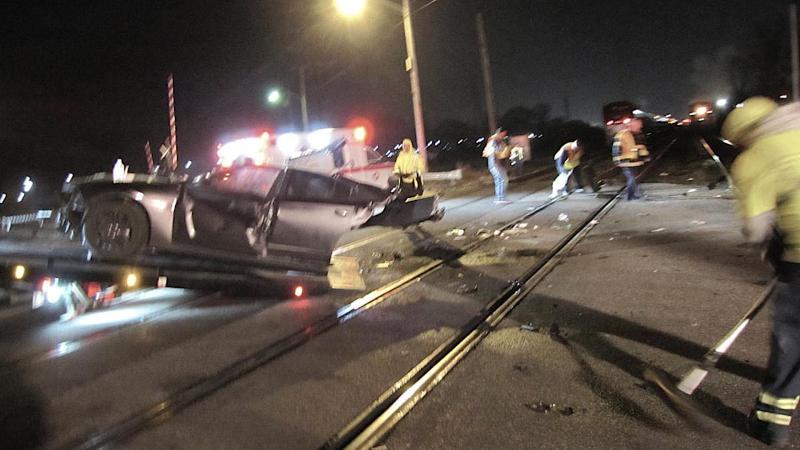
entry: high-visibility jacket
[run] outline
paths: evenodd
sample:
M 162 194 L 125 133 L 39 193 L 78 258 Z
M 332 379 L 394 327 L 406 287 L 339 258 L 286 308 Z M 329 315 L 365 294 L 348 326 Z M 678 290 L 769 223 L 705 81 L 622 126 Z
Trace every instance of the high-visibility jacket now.
M 645 145 L 638 145 L 632 132 L 628 130 L 621 130 L 614 137 L 614 142 L 612 146 L 612 157 L 614 164 L 620 167 L 636 167 L 644 164 L 643 157 L 649 154 Z
M 400 152 L 395 163 L 393 173 L 401 177 L 402 182 L 407 183 L 416 183 L 417 176 L 422 170 L 421 162 L 418 154 L 413 149 L 407 151 L 405 150 Z
M 777 228 L 783 239 L 783 261 L 800 263 L 800 104 L 795 103 L 780 108 L 763 120 L 759 127 L 755 127 L 745 139 L 751 145 L 735 159 L 731 172 L 737 193 L 739 214 L 745 219 L 745 230 L 756 234 L 754 227 L 763 227 L 766 219 Z
M 577 149 L 573 147 L 574 140 L 563 145 L 554 156 L 554 158 L 565 170 L 571 170 L 580 165 L 581 158 L 583 154 L 582 148 L 578 147 Z

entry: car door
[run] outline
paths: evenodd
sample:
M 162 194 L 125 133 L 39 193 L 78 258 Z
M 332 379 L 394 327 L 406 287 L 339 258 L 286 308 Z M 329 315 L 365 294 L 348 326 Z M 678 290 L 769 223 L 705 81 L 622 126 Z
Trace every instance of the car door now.
M 271 203 L 270 193 L 281 171 L 277 168 L 253 166 L 243 166 L 215 173 L 206 178 L 190 184 L 186 191 L 184 205 L 184 224 L 189 241 L 192 245 L 208 249 L 213 249 L 228 253 L 240 253 L 248 255 L 260 255 L 265 250 L 262 237 L 265 233 L 264 214 L 269 214 Z
M 362 224 L 371 217 L 371 207 L 358 199 L 357 184 L 350 181 L 314 173 L 289 169 L 277 205 L 277 212 L 273 222 L 268 244 L 268 254 L 289 256 L 322 266 L 327 266 L 332 252 L 341 236 L 348 231 Z

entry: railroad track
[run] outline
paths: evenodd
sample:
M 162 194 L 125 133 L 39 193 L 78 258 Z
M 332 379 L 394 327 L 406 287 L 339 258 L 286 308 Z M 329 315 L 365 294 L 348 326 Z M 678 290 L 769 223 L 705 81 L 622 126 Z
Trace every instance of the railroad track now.
M 432 261 L 408 273 L 401 277 L 349 302 L 332 313 L 279 340 L 268 343 L 259 349 L 242 358 L 236 360 L 207 377 L 173 392 L 151 406 L 138 411 L 126 418 L 110 426 L 69 443 L 64 448 L 87 449 L 102 448 L 119 443 L 143 431 L 160 424 L 187 408 L 219 391 L 228 385 L 296 349 L 323 334 L 356 317 L 390 299 L 394 295 L 411 286 L 423 277 L 428 276 L 452 261 L 479 248 L 483 244 L 553 205 L 558 200 L 549 200 L 532 208 L 495 229 L 494 233 L 483 234 L 464 247 L 456 254 Z M 523 195 L 518 201 L 523 200 L 535 195 L 541 195 L 541 191 L 536 191 Z M 460 225 L 464 226 L 480 220 L 482 216 Z
M 323 334 L 389 299 L 394 294 L 410 286 L 422 277 L 429 275 L 460 255 L 445 259 L 433 261 L 409 273 L 402 277 L 350 302 L 346 305 L 299 331 L 267 344 L 243 358 L 238 359 L 212 374 L 198 381 L 173 392 L 151 406 L 138 411 L 130 416 L 103 429 L 85 436 L 68 444 L 67 448 L 98 448 L 122 442 L 126 439 L 163 422 L 181 411 L 221 390 L 226 386 Z M 509 221 L 496 230 L 501 232 L 509 229 L 549 207 L 555 201 L 548 201 Z M 519 278 L 507 287 L 501 295 L 521 299 L 520 292 L 527 282 L 521 282 Z M 488 240 L 495 238 L 496 234 L 487 234 L 462 249 L 462 254 L 472 252 Z M 565 249 L 568 243 L 560 243 L 556 248 Z M 506 310 L 498 305 L 494 310 L 499 311 Z M 556 256 L 549 256 L 541 261 L 550 260 Z M 574 235 L 582 227 L 569 235 Z M 490 304 L 495 305 L 497 299 Z
M 509 282 L 508 286 L 488 303 L 487 307 L 465 324 L 459 332 L 427 356 L 383 393 L 367 408 L 327 441 L 321 448 L 326 450 L 337 449 L 370 449 L 374 447 L 462 360 L 516 307 L 595 226 L 621 199 L 625 189 L 621 187 L 617 193 L 589 214 L 579 226 L 568 234 L 541 259 L 518 278 Z M 637 178 L 644 178 L 673 144 L 674 139 Z

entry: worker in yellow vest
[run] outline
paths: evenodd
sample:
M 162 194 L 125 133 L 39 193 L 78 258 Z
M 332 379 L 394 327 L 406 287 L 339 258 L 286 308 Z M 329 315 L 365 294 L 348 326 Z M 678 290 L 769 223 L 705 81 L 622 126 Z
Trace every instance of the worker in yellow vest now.
M 400 199 L 405 199 L 423 194 L 423 183 L 421 173 L 423 169 L 421 160 L 410 139 L 404 139 L 402 142 L 402 148 L 395 163 L 393 173 L 399 177 Z
M 754 97 L 747 100 L 729 114 L 722 128 L 722 136 L 744 150 L 735 160 L 731 170 L 738 201 L 739 214 L 744 220 L 743 232 L 748 241 L 762 244 L 767 259 L 775 269 L 778 279 L 774 295 L 774 309 L 770 356 L 762 388 L 748 421 L 748 427 L 751 434 L 768 444 L 782 446 L 789 444 L 791 420 L 800 399 L 800 102 L 780 107 L 769 98 Z

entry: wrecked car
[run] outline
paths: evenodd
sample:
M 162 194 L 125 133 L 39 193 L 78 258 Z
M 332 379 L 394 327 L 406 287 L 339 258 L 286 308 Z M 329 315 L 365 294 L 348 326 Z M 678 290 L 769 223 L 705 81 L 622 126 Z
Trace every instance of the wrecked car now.
M 108 174 L 76 178 L 66 188 L 69 198 L 64 213 L 66 229 L 72 229 L 98 260 L 123 262 L 141 255 L 165 254 L 189 256 L 195 258 L 224 258 L 287 269 L 326 274 L 333 249 L 341 236 L 349 230 L 372 225 L 403 227 L 441 218 L 443 214 L 435 195 L 423 196 L 401 201 L 394 192 L 339 176 L 331 176 L 290 167 L 246 164 L 227 168 L 221 167 L 189 181 L 150 175 L 127 175 L 121 180 L 115 180 Z

